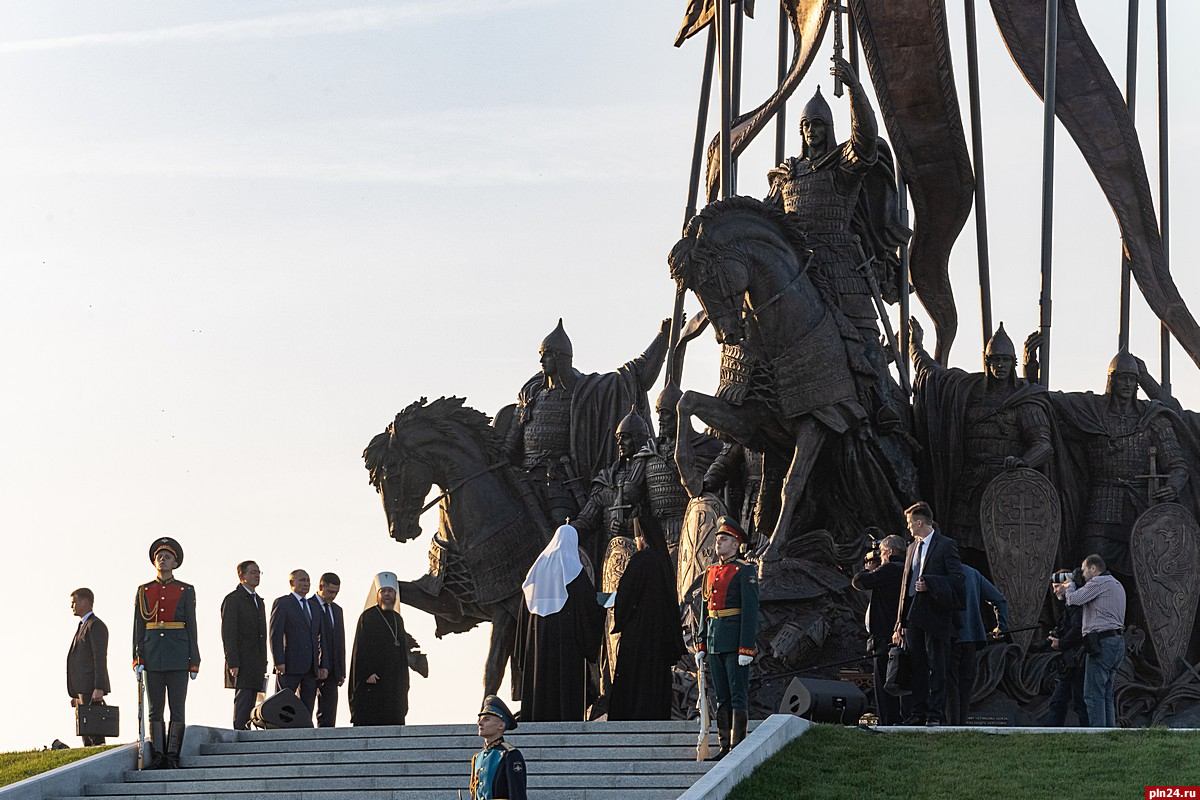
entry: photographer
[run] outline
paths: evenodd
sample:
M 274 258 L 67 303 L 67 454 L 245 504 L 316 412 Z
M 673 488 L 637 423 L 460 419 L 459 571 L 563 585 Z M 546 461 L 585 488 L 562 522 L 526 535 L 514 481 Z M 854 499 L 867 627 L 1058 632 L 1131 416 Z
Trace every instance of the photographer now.
M 900 699 L 885 690 L 888 646 L 897 615 L 906 544 L 900 536 L 892 535 L 877 539 L 883 532 L 877 528 L 870 528 L 867 533 L 873 538 L 873 548 L 866 556 L 863 570 L 853 576 L 852 585 L 856 590 L 872 592 L 867 614 L 868 649 L 874 656 L 874 689 L 877 713 L 880 725 L 894 725 L 900 722 Z
M 1088 727 L 1087 709 L 1084 699 L 1084 672 L 1082 624 L 1082 607 L 1069 605 L 1060 600 L 1060 611 L 1057 623 L 1051 630 L 1047 639 L 1048 647 L 1061 653 L 1059 663 L 1061 670 L 1049 701 L 1048 727 L 1064 727 L 1069 708 L 1074 707 L 1080 727 Z M 1058 573 L 1053 580 L 1055 586 L 1069 582 L 1077 589 L 1084 585 L 1083 573 L 1078 568 L 1072 573 Z
M 1105 561 L 1097 553 L 1084 558 L 1081 570 L 1085 583 L 1078 589 L 1069 581 L 1059 584 L 1055 591 L 1056 595 L 1065 599 L 1068 606 L 1077 606 L 1082 608 L 1082 629 L 1086 659 L 1084 683 L 1084 695 L 1090 727 L 1116 727 L 1114 695 L 1116 673 L 1125 655 L 1123 633 L 1126 604 L 1126 592 L 1121 583 L 1108 572 Z

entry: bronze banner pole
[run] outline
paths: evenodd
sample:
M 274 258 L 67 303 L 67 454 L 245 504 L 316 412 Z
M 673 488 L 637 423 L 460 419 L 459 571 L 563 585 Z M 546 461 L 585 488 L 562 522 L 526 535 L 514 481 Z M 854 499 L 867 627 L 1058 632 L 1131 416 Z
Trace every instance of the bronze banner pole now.
M 1040 327 L 1043 340 L 1041 350 L 1041 384 L 1049 387 L 1050 366 L 1052 309 L 1052 274 L 1054 154 L 1057 41 L 1058 0 L 1048 0 L 1046 16 L 1044 81 L 1043 92 L 1044 107 L 1043 142 L 1043 170 L 1042 201 Z
M 790 24 L 785 4 L 781 3 L 779 14 L 778 45 L 777 78 L 778 85 L 782 85 L 787 75 L 790 46 L 789 42 Z M 786 157 L 785 150 L 786 128 L 786 104 L 781 104 L 776 116 L 776 125 L 775 164 L 781 164 Z
M 1170 261 L 1169 236 L 1169 133 L 1168 106 L 1168 73 L 1166 7 L 1166 0 L 1157 0 L 1158 93 L 1159 174 L 1160 186 L 1160 205 L 1159 212 L 1164 266 L 1164 270 L 1169 269 Z M 1161 371 L 1160 384 L 1168 394 L 1171 390 L 1171 374 L 1170 333 L 1165 323 L 1160 323 L 1161 361 Z
M 732 196 L 731 153 L 732 101 L 732 52 L 731 0 L 717 0 L 717 37 L 719 49 L 720 101 L 720 198 L 725 199 Z
M 911 376 L 909 356 L 910 324 L 911 307 L 910 302 L 909 245 L 907 239 L 900 247 L 899 294 L 900 315 L 899 326 L 899 351 L 896 368 L 907 377 Z M 898 172 L 897 177 L 898 202 L 902 223 L 908 228 L 909 222 L 907 186 L 902 174 Z M 911 380 L 906 382 L 911 386 Z
M 740 113 L 743 54 L 744 10 L 740 3 L 736 12 L 731 11 L 733 32 L 732 43 L 732 57 L 729 120 L 735 119 Z M 737 180 L 737 158 L 731 151 L 730 168 L 730 195 L 736 194 Z
M 1126 99 L 1131 121 L 1136 125 L 1135 111 L 1138 50 L 1138 11 L 1139 0 L 1129 0 L 1128 11 L 1128 22 L 1126 76 Z M 1130 322 L 1131 264 L 1122 247 L 1119 320 L 1118 350 L 1125 350 L 1129 348 Z
M 975 0 L 964 0 L 969 93 L 972 139 L 972 156 L 975 178 L 974 196 L 977 243 L 977 254 L 983 340 L 985 348 L 993 333 L 990 273 L 983 143 L 982 134 Z

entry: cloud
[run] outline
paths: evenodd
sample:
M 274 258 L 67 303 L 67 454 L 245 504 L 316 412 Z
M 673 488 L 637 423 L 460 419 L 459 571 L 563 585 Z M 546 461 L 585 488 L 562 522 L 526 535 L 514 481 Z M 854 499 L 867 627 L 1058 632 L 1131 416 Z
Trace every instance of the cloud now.
M 101 46 L 124 46 L 181 42 L 234 41 L 334 35 L 422 24 L 449 18 L 468 16 L 490 16 L 553 4 L 557 0 L 415 0 L 393 6 L 377 6 L 335 10 L 309 11 L 229 21 L 195 23 L 144 30 L 108 32 L 4 42 L 0 42 L 0 54 L 9 54 Z

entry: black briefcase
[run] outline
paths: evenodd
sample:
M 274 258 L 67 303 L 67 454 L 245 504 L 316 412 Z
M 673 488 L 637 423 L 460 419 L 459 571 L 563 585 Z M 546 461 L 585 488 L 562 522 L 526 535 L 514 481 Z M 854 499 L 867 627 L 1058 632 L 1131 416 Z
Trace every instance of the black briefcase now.
M 100 704 L 80 705 L 76 707 L 76 732 L 77 736 L 98 737 L 119 737 L 119 707 Z
M 891 645 L 889 649 L 885 683 L 884 689 L 887 693 L 897 697 L 911 694 L 912 672 L 911 656 L 903 647 Z

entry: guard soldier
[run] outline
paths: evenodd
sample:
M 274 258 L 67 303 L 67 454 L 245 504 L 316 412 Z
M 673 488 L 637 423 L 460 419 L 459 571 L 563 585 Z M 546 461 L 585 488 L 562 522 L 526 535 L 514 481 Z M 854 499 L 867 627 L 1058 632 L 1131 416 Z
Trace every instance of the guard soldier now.
M 488 695 L 484 700 L 478 716 L 478 733 L 485 741 L 483 749 L 472 757 L 472 776 L 470 786 L 470 800 L 527 800 L 525 762 L 520 750 L 504 741 L 503 734 L 508 730 L 515 730 L 518 724 L 506 705 L 496 695 Z
M 732 517 L 724 516 L 718 520 L 715 547 L 718 563 L 709 566 L 704 582 L 703 595 L 706 612 L 702 616 L 696 659 L 698 667 L 705 654 L 717 701 L 717 722 L 721 749 L 715 759 L 723 757 L 746 736 L 749 705 L 748 699 L 749 667 L 755 654 L 759 600 L 758 574 L 752 564 L 736 557 L 740 546 L 746 544 L 746 534 Z
M 195 591 L 193 586 L 175 579 L 172 571 L 183 563 L 183 549 L 177 541 L 164 536 L 151 545 L 149 555 L 158 572 L 156 579 L 138 587 L 135 603 L 133 646 L 133 663 L 135 671 L 144 673 L 149 712 L 150 748 L 149 769 L 177 768 L 185 729 L 185 702 L 189 678 L 194 679 L 198 673 L 200 658 L 197 641 Z M 164 721 L 164 700 L 170 704 L 169 736 Z

